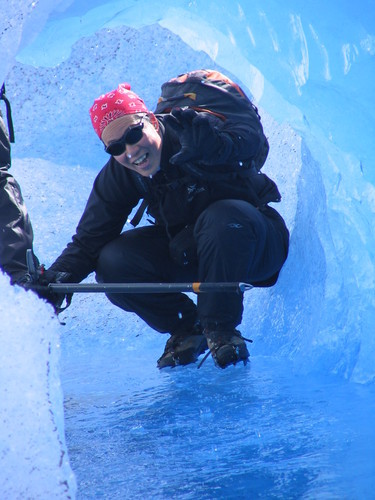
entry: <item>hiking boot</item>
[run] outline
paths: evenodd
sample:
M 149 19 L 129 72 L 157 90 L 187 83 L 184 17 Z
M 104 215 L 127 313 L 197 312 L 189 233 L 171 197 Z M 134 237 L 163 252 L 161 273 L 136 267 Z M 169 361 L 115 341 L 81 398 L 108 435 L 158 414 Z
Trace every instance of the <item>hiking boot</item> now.
M 249 354 L 245 341 L 252 342 L 251 340 L 244 338 L 238 330 L 215 331 L 216 330 L 204 330 L 204 334 L 207 340 L 207 343 L 214 361 L 217 366 L 223 369 L 230 365 L 234 365 L 240 361 L 244 361 L 244 366 L 248 362 Z
M 165 348 L 163 355 L 158 359 L 157 364 L 158 368 L 173 367 L 180 365 L 185 365 L 196 362 L 200 354 L 202 354 L 208 349 L 206 338 L 202 333 L 197 333 L 186 335 L 187 334 L 172 335 L 167 342 Z

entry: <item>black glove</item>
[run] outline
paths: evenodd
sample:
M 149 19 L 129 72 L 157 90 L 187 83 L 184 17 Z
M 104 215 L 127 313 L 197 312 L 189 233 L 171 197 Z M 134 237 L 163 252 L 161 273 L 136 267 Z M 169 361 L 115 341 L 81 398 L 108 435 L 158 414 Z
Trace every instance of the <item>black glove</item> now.
M 232 141 L 228 134 L 220 133 L 218 125 L 219 119 L 205 112 L 197 112 L 190 108 L 174 108 L 170 114 L 164 116 L 164 122 L 172 128 L 178 135 L 181 146 L 181 150 L 170 159 L 170 163 L 179 165 L 190 162 L 199 163 L 206 165 L 224 164 L 228 157 L 233 147 Z
M 70 283 L 75 282 L 74 276 L 68 272 L 49 270 L 44 270 L 43 266 L 38 267 L 38 277 L 33 278 L 30 274 L 26 274 L 24 278 L 15 283 L 26 289 L 34 291 L 40 298 L 44 299 L 54 307 L 56 314 L 58 314 L 69 306 L 72 298 L 72 294 L 58 293 L 52 291 L 48 286 L 50 283 Z M 66 301 L 66 307 L 61 307 L 65 299 Z
M 54 283 L 69 283 L 76 282 L 72 274 L 67 272 L 61 271 L 57 271 L 48 269 L 41 273 L 38 279 L 38 287 L 36 291 L 41 298 L 43 298 L 53 305 L 54 309 L 57 314 L 68 307 L 70 305 L 72 298 L 72 294 L 59 293 L 55 292 L 48 288 L 48 285 Z M 61 307 L 65 299 L 66 301 L 66 307 Z

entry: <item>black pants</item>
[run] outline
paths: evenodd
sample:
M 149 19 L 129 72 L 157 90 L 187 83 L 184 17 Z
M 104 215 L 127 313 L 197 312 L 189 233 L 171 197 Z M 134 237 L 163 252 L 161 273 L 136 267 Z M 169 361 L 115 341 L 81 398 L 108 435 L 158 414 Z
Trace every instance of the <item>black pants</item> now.
M 189 281 L 218 282 L 242 281 L 261 286 L 269 286 L 275 283 L 278 274 L 287 256 L 288 248 L 288 231 L 280 215 L 270 207 L 260 211 L 247 202 L 239 200 L 222 200 L 214 203 L 202 212 L 195 224 L 194 235 L 197 250 L 198 262 L 182 266 L 175 263 L 170 256 L 169 247 L 169 239 L 164 228 L 160 226 L 149 226 L 127 231 L 104 247 L 99 258 L 97 269 L 97 281 L 102 282 L 185 282 Z M 243 295 L 239 293 L 203 293 L 198 296 L 197 305 L 184 293 L 168 293 L 166 294 L 108 294 L 109 300 L 124 310 L 134 312 L 157 331 L 175 333 L 191 329 L 193 324 L 199 319 L 203 327 L 224 329 L 236 327 L 242 321 L 243 305 Z

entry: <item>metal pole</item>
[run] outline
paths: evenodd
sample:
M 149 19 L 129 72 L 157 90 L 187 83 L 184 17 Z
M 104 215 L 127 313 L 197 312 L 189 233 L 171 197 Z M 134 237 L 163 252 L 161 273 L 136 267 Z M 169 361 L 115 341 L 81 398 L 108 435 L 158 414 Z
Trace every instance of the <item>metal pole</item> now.
M 250 284 L 240 282 L 218 283 L 205 283 L 196 282 L 192 283 L 86 283 L 52 283 L 47 286 L 52 292 L 69 294 L 72 293 L 165 293 L 188 292 L 196 293 L 219 292 L 237 292 L 242 293 L 254 287 Z

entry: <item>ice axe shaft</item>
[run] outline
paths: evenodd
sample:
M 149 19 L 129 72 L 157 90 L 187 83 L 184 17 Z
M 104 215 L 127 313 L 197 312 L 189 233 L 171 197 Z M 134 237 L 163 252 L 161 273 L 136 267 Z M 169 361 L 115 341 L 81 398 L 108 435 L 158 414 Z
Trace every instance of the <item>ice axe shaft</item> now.
M 52 292 L 69 294 L 74 293 L 127 293 L 131 294 L 138 293 L 165 293 L 188 292 L 196 293 L 219 292 L 225 293 L 232 292 L 242 293 L 254 287 L 251 284 L 239 282 L 208 283 L 194 282 L 192 283 L 86 283 L 52 283 L 47 286 Z

